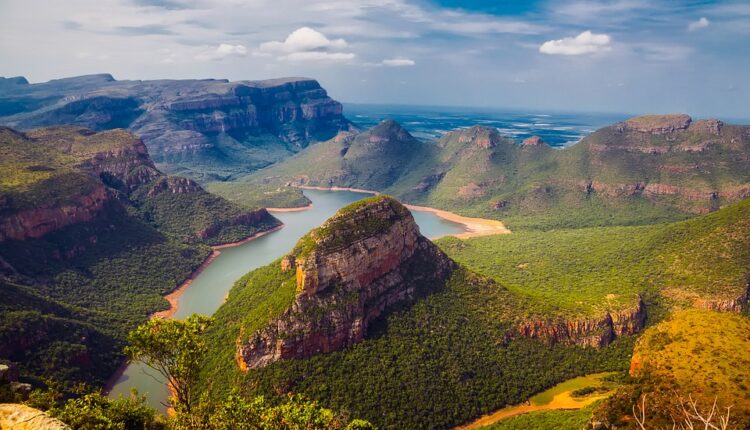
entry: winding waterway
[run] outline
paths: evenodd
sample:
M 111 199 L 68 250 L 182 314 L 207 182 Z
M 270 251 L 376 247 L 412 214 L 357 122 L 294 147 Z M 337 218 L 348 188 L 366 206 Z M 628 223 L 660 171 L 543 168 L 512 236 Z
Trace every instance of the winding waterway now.
M 277 212 L 273 214 L 285 224 L 281 229 L 235 247 L 222 249 L 220 255 L 197 276 L 178 300 L 178 308 L 173 318 L 184 318 L 195 313 L 211 315 L 218 309 L 235 281 L 249 271 L 268 264 L 288 252 L 305 233 L 318 226 L 343 206 L 368 196 L 369 194 L 346 191 L 334 191 L 304 190 L 305 195 L 314 203 L 311 209 L 297 212 Z M 110 396 L 127 395 L 133 387 L 141 394 L 147 394 L 148 402 L 154 407 L 163 411 L 168 394 L 164 381 L 146 370 L 142 365 L 132 364 L 127 367 L 110 391 Z M 412 212 L 422 234 L 431 239 L 447 235 L 458 234 L 468 231 L 464 225 L 445 220 L 430 212 L 413 210 Z

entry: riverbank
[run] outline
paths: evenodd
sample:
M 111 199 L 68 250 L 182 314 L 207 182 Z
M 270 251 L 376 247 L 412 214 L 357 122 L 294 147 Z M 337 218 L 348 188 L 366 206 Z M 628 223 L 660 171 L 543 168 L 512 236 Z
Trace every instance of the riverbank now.
M 601 388 L 605 385 L 603 379 L 612 373 L 601 373 L 575 378 L 564 382 L 534 396 L 525 403 L 518 405 L 508 406 L 465 425 L 454 428 L 454 430 L 473 430 L 494 424 L 505 419 L 532 412 L 548 410 L 576 410 L 584 408 L 611 395 L 615 388 L 608 385 L 606 391 L 600 394 L 589 395 L 582 397 L 573 397 L 573 391 L 587 387 Z
M 196 269 L 177 287 L 163 297 L 169 302 L 169 308 L 162 311 L 155 312 L 149 315 L 149 319 L 156 318 L 171 318 L 177 313 L 180 298 L 190 286 L 195 279 L 221 254 L 221 250 L 242 245 L 263 236 L 279 230 L 285 226 L 283 224 L 270 229 L 256 233 L 240 241 L 219 245 L 211 246 L 212 251 Z M 129 365 L 128 359 L 123 361 L 111 377 L 106 382 L 102 392 L 106 395 L 109 394 Z
M 280 213 L 288 212 L 296 212 L 308 210 L 313 208 L 313 204 L 311 203 L 305 206 L 289 208 L 275 208 L 269 207 L 265 208 L 267 211 L 272 212 L 282 212 Z
M 179 299 L 189 287 L 193 281 L 198 276 L 221 254 L 220 250 L 234 247 L 242 245 L 270 233 L 280 230 L 283 226 L 283 224 L 271 229 L 259 232 L 240 241 L 219 245 L 211 246 L 212 252 L 191 274 L 183 283 L 163 297 L 169 302 L 170 306 L 168 309 L 151 314 L 150 318 L 171 318 L 177 312 L 178 308 Z
M 403 205 L 411 210 L 430 212 L 445 220 L 464 225 L 468 231 L 463 233 L 453 234 L 452 236 L 462 239 L 466 238 L 500 234 L 508 234 L 512 232 L 500 221 L 478 218 L 466 217 L 447 211 L 430 207 L 405 204 Z M 308 189 L 326 191 L 346 191 L 364 193 L 379 195 L 380 193 L 376 191 L 355 188 L 304 186 L 300 184 L 295 187 L 302 189 Z M 291 208 L 295 210 L 305 210 L 304 206 L 303 208 Z

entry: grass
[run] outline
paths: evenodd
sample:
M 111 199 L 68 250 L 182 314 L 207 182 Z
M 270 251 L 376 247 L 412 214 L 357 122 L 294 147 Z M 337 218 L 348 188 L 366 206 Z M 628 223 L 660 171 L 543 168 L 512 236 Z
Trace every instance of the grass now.
M 503 283 L 510 290 L 534 304 L 532 312 L 538 315 L 599 315 L 606 311 L 633 306 L 637 293 L 647 297 L 662 293 L 672 305 L 691 306 L 696 299 L 713 300 L 731 300 L 741 296 L 747 289 L 750 261 L 750 201 L 742 201 L 715 213 L 682 222 L 650 226 L 597 228 L 543 232 L 523 231 L 507 235 L 490 236 L 463 240 L 444 238 L 437 242 L 448 255 L 469 268 Z
M 302 182 L 313 185 L 366 188 L 389 194 L 409 203 L 431 206 L 471 216 L 503 220 L 514 231 L 523 229 L 542 230 L 599 226 L 643 225 L 682 220 L 730 204 L 740 198 L 738 191 L 750 184 L 750 163 L 745 156 L 750 146 L 745 127 L 724 125 L 720 137 L 695 128 L 667 136 L 618 131 L 616 127 L 606 127 L 593 133 L 577 144 L 560 151 L 546 146 L 522 147 L 506 139 L 496 139 L 494 146 L 481 147 L 467 137 L 471 130 L 454 131 L 433 142 L 414 142 L 394 134 L 382 133 L 382 129 L 395 130 L 396 125 L 381 126 L 346 140 L 333 140 L 312 146 L 292 157 L 240 179 L 237 187 L 227 185 L 225 197 L 253 185 L 281 187 L 290 182 Z M 647 184 L 664 184 L 682 188 L 679 195 L 654 195 L 641 189 Z M 370 142 L 373 135 L 387 138 L 376 145 Z M 650 148 L 669 148 L 667 153 L 651 153 Z M 702 151 L 685 150 L 708 143 Z M 724 193 L 715 198 L 708 196 L 713 191 Z
M 575 392 L 579 390 L 591 387 L 596 388 L 609 385 L 611 388 L 611 384 L 606 384 L 605 380 L 608 376 L 612 376 L 614 373 L 601 373 L 599 374 L 592 374 L 574 378 L 557 385 L 550 389 L 542 392 L 530 398 L 530 402 L 535 405 L 545 405 L 550 403 L 556 395 L 566 392 Z
M 678 392 L 690 394 L 704 403 L 712 402 L 716 397 L 719 404 L 725 406 L 733 405 L 736 416 L 746 422 L 750 422 L 750 375 L 747 371 L 750 366 L 750 357 L 747 353 L 750 349 L 750 318 L 739 315 L 691 309 L 676 312 L 673 316 L 647 331 L 637 343 L 633 359 L 636 374 L 649 374 L 650 377 L 664 379 L 672 381 Z
M 241 181 L 228 181 L 226 182 L 211 182 L 206 185 L 208 191 L 215 194 L 223 197 L 227 200 L 246 207 L 254 208 L 259 207 L 282 208 L 288 208 L 303 207 L 311 204 L 310 200 L 305 197 L 301 190 L 296 188 L 283 186 L 264 186 L 256 184 L 251 184 Z
M 642 401 L 646 396 L 647 412 L 647 426 L 655 428 L 672 427 L 673 417 L 682 417 L 680 399 L 687 401 L 690 397 L 697 402 L 698 410 L 707 413 L 715 400 L 720 414 L 724 414 L 727 407 L 731 407 L 731 420 L 728 428 L 737 429 L 750 427 L 750 377 L 747 371 L 750 361 L 747 352 L 750 348 L 750 319 L 744 315 L 695 309 L 677 310 L 668 318 L 656 325 L 649 328 L 637 342 L 631 364 L 632 380 L 618 389 L 613 396 L 594 409 L 595 420 L 609 422 L 614 426 L 623 427 L 632 421 L 633 405 Z
M 463 270 L 456 272 L 444 288 L 419 300 L 416 304 L 391 312 L 372 327 L 366 340 L 347 349 L 302 360 L 286 360 L 244 373 L 239 372 L 234 361 L 235 340 L 250 333 L 238 327 L 246 314 L 259 315 L 253 310 L 261 294 L 273 301 L 285 288 L 281 277 L 270 283 L 252 281 L 253 277 L 278 272 L 275 264 L 250 275 L 235 286 L 227 302 L 216 314 L 216 328 L 209 338 L 211 362 L 205 367 L 204 380 L 218 399 L 231 386 L 239 386 L 249 394 L 273 395 L 277 390 L 303 393 L 336 410 L 342 410 L 369 420 L 384 428 L 443 428 L 459 424 L 508 404 L 513 404 L 567 379 L 593 372 L 623 370 L 627 365 L 634 339 L 624 338 L 603 349 L 556 346 L 551 348 L 540 342 L 522 339 L 508 343 L 505 337 L 518 304 L 511 293 L 496 283 Z
M 480 428 L 484 430 L 581 430 L 589 423 L 594 405 L 588 407 L 572 411 L 561 410 L 547 411 L 539 411 L 512 417 L 495 424 Z

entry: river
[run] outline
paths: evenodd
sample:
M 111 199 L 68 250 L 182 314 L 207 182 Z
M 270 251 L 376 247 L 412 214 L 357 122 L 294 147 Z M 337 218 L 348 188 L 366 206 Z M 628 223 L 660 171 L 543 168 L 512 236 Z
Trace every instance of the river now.
M 314 203 L 309 210 L 294 212 L 277 212 L 273 214 L 285 224 L 283 228 L 236 247 L 222 249 L 220 255 L 197 276 L 178 301 L 178 309 L 173 318 L 184 318 L 195 313 L 210 315 L 217 310 L 236 280 L 251 270 L 264 266 L 287 253 L 305 233 L 318 226 L 343 206 L 370 195 L 347 191 L 334 191 L 304 190 L 304 194 Z M 132 388 L 138 389 L 139 394 L 147 395 L 148 403 L 163 412 L 168 394 L 164 381 L 154 376 L 154 372 L 148 372 L 141 364 L 130 364 L 117 381 L 110 392 L 110 396 L 115 397 L 121 394 L 128 395 Z M 423 235 L 431 239 L 447 235 L 463 233 L 467 230 L 464 225 L 445 220 L 430 212 L 413 210 L 413 215 Z

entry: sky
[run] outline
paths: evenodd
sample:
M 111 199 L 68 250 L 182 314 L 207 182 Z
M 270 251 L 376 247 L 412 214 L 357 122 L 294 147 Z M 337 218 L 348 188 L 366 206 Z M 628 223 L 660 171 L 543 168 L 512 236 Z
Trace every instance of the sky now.
M 445 0 L 427 1 L 393 0 L 0 0 L 0 76 L 24 76 L 32 82 L 91 73 L 110 73 L 118 79 L 209 78 L 252 80 L 288 76 L 316 77 L 332 97 L 343 102 L 485 107 L 559 111 L 618 112 L 635 114 L 685 112 L 698 117 L 750 118 L 750 1 L 566 0 L 535 1 Z

